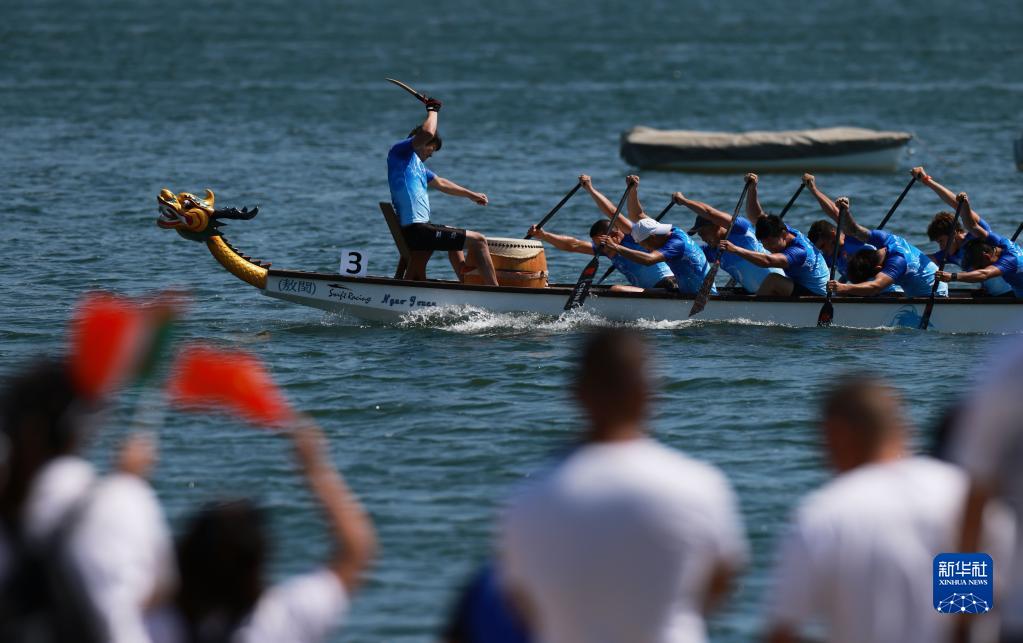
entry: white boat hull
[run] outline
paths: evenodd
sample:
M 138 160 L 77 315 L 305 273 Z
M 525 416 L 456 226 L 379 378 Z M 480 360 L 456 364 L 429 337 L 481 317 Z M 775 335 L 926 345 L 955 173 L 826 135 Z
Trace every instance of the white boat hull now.
M 568 286 L 545 288 L 500 288 L 467 285 L 448 281 L 413 282 L 379 277 L 353 278 L 327 274 L 270 270 L 262 293 L 268 296 L 329 311 L 349 314 L 361 319 L 389 323 L 400 321 L 411 313 L 447 307 L 473 307 L 499 313 L 531 313 L 548 316 L 561 315 L 570 290 Z M 937 299 L 931 319 L 931 330 L 952 333 L 1013 333 L 1023 331 L 1023 300 L 996 298 L 975 298 L 965 293 L 945 300 Z M 716 321 L 739 321 L 799 327 L 814 327 L 824 298 L 754 298 L 749 295 L 724 295 L 711 298 L 704 310 L 693 319 Z M 601 317 L 616 321 L 675 321 L 687 319 L 693 298 L 656 293 L 629 293 L 611 292 L 605 287 L 595 287 L 585 305 L 585 309 Z M 916 328 L 926 305 L 926 298 L 835 298 L 835 326 L 860 328 Z

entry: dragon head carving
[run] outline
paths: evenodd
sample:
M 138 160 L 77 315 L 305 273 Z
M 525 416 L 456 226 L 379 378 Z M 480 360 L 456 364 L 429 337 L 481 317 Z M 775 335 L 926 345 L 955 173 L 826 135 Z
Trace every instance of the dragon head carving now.
M 164 187 L 157 198 L 160 215 L 157 220 L 157 225 L 162 228 L 175 230 L 184 238 L 197 241 L 205 241 L 212 237 L 221 235 L 220 227 L 226 224 L 221 221 L 225 219 L 246 220 L 252 219 L 258 212 L 258 207 L 238 209 L 234 208 L 218 209 L 214 208 L 215 196 L 211 189 L 206 189 L 204 199 L 187 192 L 175 194 Z

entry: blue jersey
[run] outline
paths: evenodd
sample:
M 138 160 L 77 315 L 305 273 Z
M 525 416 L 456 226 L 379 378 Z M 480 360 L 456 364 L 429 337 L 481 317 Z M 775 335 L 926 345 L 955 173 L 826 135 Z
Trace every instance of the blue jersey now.
M 411 137 L 392 145 L 387 156 L 388 180 L 392 202 L 398 215 L 402 227 L 417 223 L 427 223 L 430 219 L 430 205 L 426 186 L 437 176 L 427 168 L 413 149 Z
M 1002 249 L 999 259 L 992 264 L 1002 272 L 1002 278 L 1011 288 L 1016 297 L 1023 297 L 1023 249 L 1008 239 L 989 231 L 988 236 L 988 242 Z
M 868 239 L 869 244 L 877 248 L 885 248 L 886 258 L 881 271 L 892 278 L 895 283 L 901 287 L 907 296 L 916 297 L 930 296 L 933 286 L 937 267 L 925 253 L 901 237 L 881 230 L 872 230 Z M 941 285 L 937 293 L 943 296 L 947 295 L 947 286 Z
M 680 292 L 684 294 L 696 294 L 701 287 L 709 269 L 706 257 L 702 251 L 690 237 L 677 227 L 672 227 L 668 240 L 659 250 L 678 282 Z M 711 293 L 716 294 L 716 287 L 712 286 Z
M 634 286 L 646 289 L 655 287 L 659 282 L 673 274 L 670 268 L 663 262 L 647 265 L 632 261 L 617 253 L 611 260 L 615 268 L 624 275 L 629 283 Z M 632 235 L 626 235 L 621 242 L 622 246 L 643 252 L 648 251 L 633 240 Z M 598 254 L 598 247 L 592 243 L 594 254 Z
M 772 273 L 783 274 L 780 269 L 757 266 L 742 258 L 732 253 L 725 253 L 721 255 L 720 266 L 745 290 L 750 293 L 756 293 L 767 276 Z M 743 218 L 737 218 L 727 239 L 737 246 L 754 252 L 765 253 L 766 251 L 754 234 L 751 224 Z M 702 246 L 708 262 L 713 262 L 721 253 L 717 247 Z
M 796 236 L 782 252 L 786 259 L 787 265 L 784 269 L 785 274 L 797 284 L 814 294 L 822 296 L 826 294 L 826 285 L 829 278 L 829 268 L 822 254 L 802 233 L 786 224 L 787 231 Z
M 994 296 L 1002 295 L 1008 293 L 1013 288 L 1001 277 L 995 277 L 985 281 L 981 284 L 981 288 L 988 294 Z M 977 238 L 970 231 L 957 251 L 947 257 L 946 262 L 957 265 L 966 270 L 972 270 L 973 268 L 964 264 L 963 255 L 965 242 Z M 940 263 L 941 259 L 946 256 L 944 250 L 940 249 L 931 256 L 936 263 Z M 978 218 L 978 225 L 990 234 L 992 231 L 990 225 L 982 218 Z

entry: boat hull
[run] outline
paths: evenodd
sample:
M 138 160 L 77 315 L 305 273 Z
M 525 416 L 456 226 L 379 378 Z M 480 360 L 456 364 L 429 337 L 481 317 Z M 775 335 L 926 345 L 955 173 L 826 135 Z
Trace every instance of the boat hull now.
M 530 313 L 548 316 L 560 315 L 571 289 L 568 285 L 545 288 L 519 288 L 476 286 L 447 281 L 416 282 L 377 277 L 353 278 L 329 274 L 270 270 L 263 293 L 268 296 L 329 311 L 348 314 L 364 320 L 395 323 L 413 313 L 449 307 L 473 307 L 497 313 Z M 964 292 L 945 300 L 937 300 L 931 319 L 931 330 L 954 333 L 1010 333 L 1023 331 L 1023 301 L 998 298 L 975 298 Z M 805 327 L 815 326 L 823 297 L 785 298 L 760 298 L 739 294 L 723 294 L 710 299 L 705 309 L 692 319 L 712 321 L 735 321 Z M 613 321 L 677 321 L 687 319 L 693 298 L 661 293 L 612 292 L 605 287 L 594 287 L 584 310 Z M 834 298 L 836 325 L 857 328 L 916 328 L 926 305 L 926 298 Z

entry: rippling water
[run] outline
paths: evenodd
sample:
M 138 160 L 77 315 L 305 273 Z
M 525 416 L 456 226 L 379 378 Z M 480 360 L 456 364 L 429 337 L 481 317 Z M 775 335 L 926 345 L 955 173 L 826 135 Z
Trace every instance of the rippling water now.
M 607 2 L 291 3 L 68 3 L 16 0 L 5 3 L 0 28 L 0 165 L 4 260 L 0 264 L 0 353 L 6 373 L 28 356 L 57 348 L 70 307 L 81 292 L 97 287 L 135 294 L 167 286 L 190 286 L 196 300 L 179 336 L 245 347 L 264 358 L 296 404 L 316 416 L 331 436 L 334 458 L 371 510 L 382 537 L 381 558 L 341 638 L 362 641 L 428 641 L 437 630 L 455 588 L 487 550 L 494 509 L 512 486 L 576 433 L 578 420 L 565 388 L 581 329 L 605 322 L 582 315 L 556 320 L 464 310 L 411 319 L 398 328 L 364 325 L 264 298 L 220 270 L 203 248 L 153 226 L 157 190 L 215 190 L 221 203 L 262 206 L 258 219 L 229 225 L 234 244 L 281 267 L 334 270 L 340 247 L 365 248 L 374 274 L 391 274 L 397 256 L 375 203 L 387 197 L 384 162 L 387 147 L 421 119 L 421 108 L 381 78 L 393 75 L 443 99 L 444 150 L 430 162 L 437 172 L 490 195 L 488 209 L 437 195 L 434 203 L 437 220 L 499 236 L 519 236 L 587 171 L 610 195 L 622 189 L 617 135 L 634 124 L 697 129 L 797 128 L 846 124 L 916 132 L 906 167 L 920 163 L 955 189 L 964 189 L 995 228 L 1010 233 L 1020 219 L 1023 188 L 1010 158 L 1023 104 L 1023 10 L 1017 2 L 823 3 Z M 712 623 L 717 640 L 746 641 L 759 625 L 758 602 L 775 537 L 795 499 L 824 478 L 814 428 L 815 394 L 849 367 L 895 376 L 916 421 L 926 427 L 949 398 L 972 382 L 991 337 L 687 322 L 643 326 L 656 357 L 661 392 L 652 424 L 663 441 L 724 467 L 738 489 L 754 548 L 754 562 L 731 606 Z M 275 574 L 304 569 L 327 554 L 323 530 L 280 438 L 204 417 L 171 416 L 162 432 L 163 461 L 154 482 L 174 521 L 204 499 L 225 493 L 254 494 L 272 510 L 279 543 Z M 741 189 L 741 177 L 644 173 L 641 194 L 653 210 L 676 188 L 728 209 Z M 864 222 L 879 219 L 908 178 L 903 175 L 820 175 L 825 191 L 850 194 Z M 939 205 L 932 194 L 917 187 L 888 227 L 923 245 L 926 222 Z M 581 194 L 549 226 L 556 231 L 582 233 L 595 211 Z M 771 177 L 762 182 L 762 199 L 777 209 L 797 185 L 795 177 Z M 554 278 L 571 281 L 582 267 L 580 257 L 548 253 Z M 806 197 L 788 217 L 804 229 L 819 214 Z M 449 273 L 439 260 L 431 274 Z

